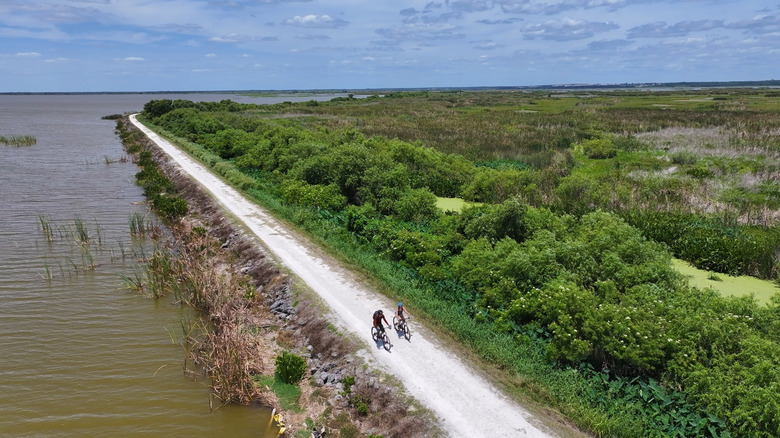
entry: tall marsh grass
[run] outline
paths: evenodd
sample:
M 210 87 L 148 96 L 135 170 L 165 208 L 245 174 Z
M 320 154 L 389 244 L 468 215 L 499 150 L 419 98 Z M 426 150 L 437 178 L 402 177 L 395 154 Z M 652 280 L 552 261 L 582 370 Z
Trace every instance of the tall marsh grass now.
M 130 227 L 130 234 L 134 236 L 142 237 L 146 235 L 149 231 L 154 231 L 157 226 L 154 222 L 150 216 L 138 211 L 136 211 L 131 214 L 129 221 Z
M 95 218 L 91 224 L 75 214 L 72 220 L 58 220 L 47 214 L 38 214 L 37 219 L 38 226 L 47 244 L 44 249 L 45 253 L 40 256 L 43 260 L 43 271 L 40 276 L 49 282 L 56 278 L 66 278 L 89 271 L 94 271 L 104 264 L 110 264 L 132 257 L 138 261 L 145 261 L 147 258 L 145 246 L 151 246 L 144 240 L 134 240 L 127 246 L 128 236 L 127 232 L 117 236 L 105 236 L 104 227 Z M 157 239 L 160 235 L 158 228 L 150 219 L 143 219 L 143 231 L 145 235 L 150 229 L 152 239 Z M 123 274 L 122 279 L 127 283 L 132 278 Z

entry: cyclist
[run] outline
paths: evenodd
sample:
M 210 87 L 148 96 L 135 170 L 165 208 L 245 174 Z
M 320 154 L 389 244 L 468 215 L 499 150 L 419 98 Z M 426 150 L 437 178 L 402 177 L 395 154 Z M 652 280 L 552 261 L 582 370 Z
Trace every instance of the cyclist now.
M 384 327 L 382 323 L 382 319 L 389 327 L 390 325 L 384 315 L 381 309 L 374 312 L 373 317 L 373 327 L 379 331 L 380 337 L 384 332 Z
M 400 321 L 401 322 L 405 322 L 404 312 L 406 312 L 402 302 L 398 302 L 396 313 L 396 315 Z M 410 313 L 409 316 L 411 316 Z

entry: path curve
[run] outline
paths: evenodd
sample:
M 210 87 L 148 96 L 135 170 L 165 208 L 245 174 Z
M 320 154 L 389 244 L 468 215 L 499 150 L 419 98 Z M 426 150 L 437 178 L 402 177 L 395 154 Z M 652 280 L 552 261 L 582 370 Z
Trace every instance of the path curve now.
M 395 339 L 393 329 L 389 330 L 393 347 L 389 353 L 374 343 L 370 336 L 371 316 L 376 309 L 385 309 L 389 322 L 396 304 L 373 291 L 368 290 L 348 271 L 330 261 L 326 262 L 311 250 L 311 245 L 289 231 L 257 205 L 247 199 L 185 153 L 138 122 L 135 115 L 130 115 L 131 121 L 139 128 L 195 180 L 210 192 L 222 206 L 243 223 L 262 241 L 276 258 L 317 293 L 333 312 L 334 325 L 364 342 L 372 365 L 396 377 L 411 395 L 438 417 L 447 433 L 453 437 L 513 437 L 550 437 L 555 435 L 515 402 L 504 395 L 470 366 L 445 349 L 433 334 L 411 322 L 412 340 Z

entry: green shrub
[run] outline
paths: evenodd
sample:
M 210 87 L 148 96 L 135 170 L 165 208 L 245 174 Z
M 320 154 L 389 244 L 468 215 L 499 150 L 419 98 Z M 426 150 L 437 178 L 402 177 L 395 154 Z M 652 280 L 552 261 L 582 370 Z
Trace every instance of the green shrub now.
M 475 171 L 473 176 L 464 186 L 462 191 L 464 199 L 477 202 L 499 203 L 505 200 L 523 193 L 527 193 L 529 186 L 533 185 L 533 174 L 530 170 L 513 168 L 508 167 L 495 169 L 488 167 L 480 167 Z
M 436 205 L 437 198 L 429 189 L 411 189 L 402 193 L 395 205 L 395 210 L 399 219 L 410 222 L 423 222 L 434 219 L 442 214 Z
M 686 174 L 698 179 L 702 179 L 711 178 L 714 176 L 714 172 L 706 167 L 706 165 L 699 164 L 685 171 Z
M 284 351 L 278 355 L 275 361 L 275 377 L 285 383 L 292 384 L 296 384 L 301 380 L 306 369 L 307 362 L 305 358 L 296 355 L 287 351 Z
M 670 157 L 671 161 L 675 164 L 682 165 L 692 165 L 696 164 L 697 160 L 696 155 L 690 152 L 684 151 L 673 153 Z
M 177 197 L 163 196 L 157 196 L 152 198 L 153 207 L 159 215 L 171 221 L 173 221 L 184 216 L 188 213 L 189 207 L 185 200 Z
M 603 137 L 598 138 L 583 140 L 581 144 L 584 154 L 592 159 L 603 159 L 615 157 L 617 154 L 617 148 L 611 138 Z
M 317 184 L 313 185 L 304 181 L 296 180 L 287 180 L 282 183 L 281 187 L 282 195 L 289 203 L 299 205 L 336 211 L 341 210 L 347 203 L 346 197 L 341 194 L 338 186 L 334 184 L 324 185 Z

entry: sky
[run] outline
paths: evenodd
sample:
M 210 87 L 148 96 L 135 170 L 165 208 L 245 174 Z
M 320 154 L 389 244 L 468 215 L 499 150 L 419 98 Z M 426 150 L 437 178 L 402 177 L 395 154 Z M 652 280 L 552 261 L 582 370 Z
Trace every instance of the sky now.
M 446 1 L 375 0 L 0 0 L 0 92 L 200 91 L 237 90 L 344 90 L 400 88 L 523 86 L 562 84 L 607 84 L 665 82 L 734 81 L 780 79 L 780 0 L 452 0 Z

